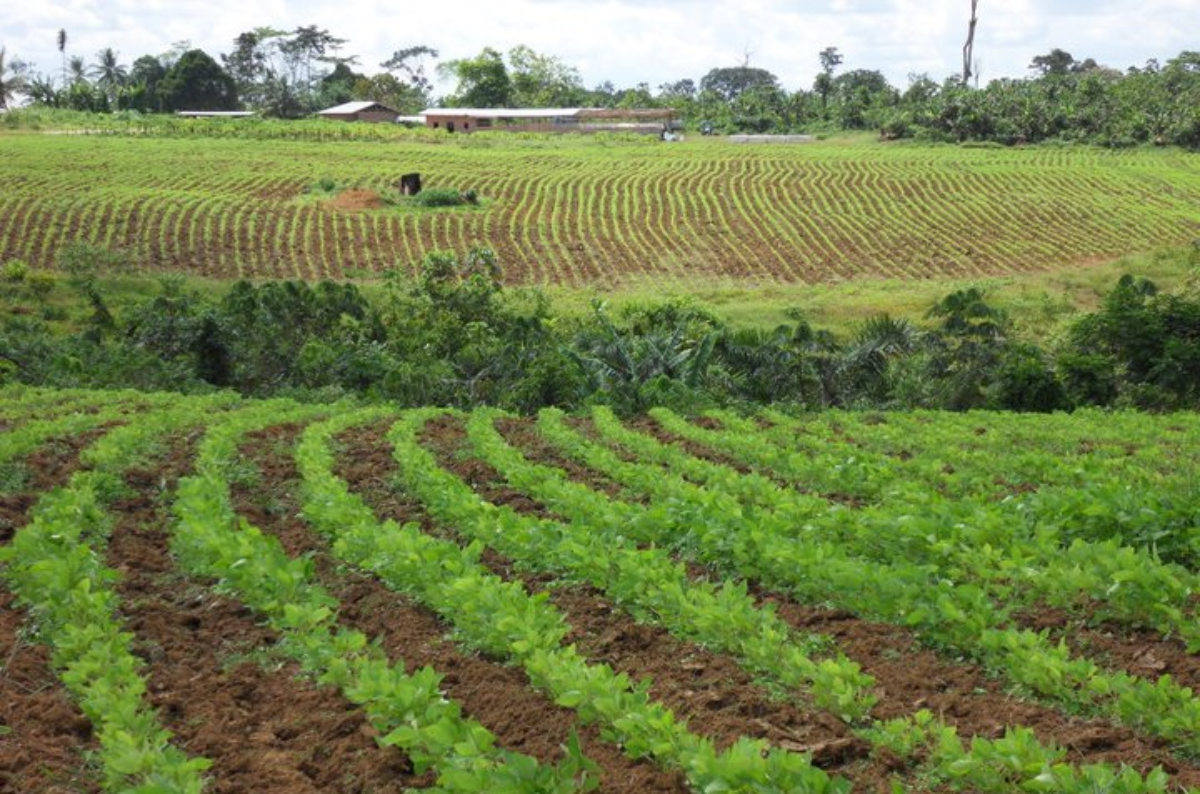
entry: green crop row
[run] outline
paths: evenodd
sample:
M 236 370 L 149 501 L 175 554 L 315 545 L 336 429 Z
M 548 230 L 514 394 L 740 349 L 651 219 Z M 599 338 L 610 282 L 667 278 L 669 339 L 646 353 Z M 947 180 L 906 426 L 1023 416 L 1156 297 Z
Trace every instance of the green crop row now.
M 1007 609 L 996 605 L 984 587 L 950 580 L 933 566 L 911 563 L 899 558 L 885 564 L 852 556 L 842 545 L 766 513 L 746 513 L 734 498 L 702 489 L 657 467 L 626 461 L 608 447 L 590 441 L 568 427 L 559 412 L 547 410 L 540 415 L 539 428 L 552 443 L 639 494 L 651 497 L 651 508 L 662 509 L 669 518 L 624 525 L 650 531 L 637 539 L 667 545 L 724 573 L 741 576 L 809 602 L 830 603 L 864 616 L 908 626 L 929 641 L 976 659 L 1021 686 L 1069 707 L 1108 716 L 1173 743 L 1187 755 L 1200 755 L 1200 701 L 1165 675 L 1156 682 L 1102 670 L 1089 660 L 1073 656 L 1064 644 L 1055 645 L 1036 632 L 1011 628 Z
M 191 400 L 185 408 L 141 415 L 137 422 L 113 430 L 84 451 L 80 460 L 90 468 L 75 474 L 68 485 L 43 495 L 33 510 L 32 521 L 16 533 L 11 545 L 0 548 L 3 579 L 29 610 L 41 640 L 52 648 L 54 665 L 62 681 L 92 725 L 100 746 L 99 757 L 105 791 L 139 794 L 198 794 L 205 787 L 202 772 L 210 766 L 205 758 L 191 758 L 170 743 L 170 736 L 145 700 L 146 682 L 140 671 L 142 663 L 132 650 L 133 635 L 123 630 L 114 583 L 118 573 L 105 566 L 103 554 L 111 519 L 104 507 L 122 491 L 121 472 L 138 461 L 155 439 L 207 418 L 207 413 L 231 406 L 236 400 L 221 397 Z
M 926 756 L 921 763 L 922 774 L 946 782 L 956 790 L 1000 792 L 1014 789 L 1077 792 L 1109 791 L 1164 792 L 1167 776 L 1159 769 L 1144 777 L 1131 768 L 1114 769 L 1104 765 L 1075 766 L 1062 762 L 1066 751 L 1039 743 L 1028 729 L 1014 728 L 994 742 L 976 738 L 965 748 L 953 729 L 932 722 L 928 715 L 918 715 L 914 724 L 921 725 Z M 576 490 L 551 468 L 519 463 L 515 450 L 506 449 L 493 424 L 498 414 L 492 411 L 475 411 L 468 422 L 468 432 L 475 443 L 475 450 L 486 459 L 509 473 L 515 484 L 546 498 L 548 506 L 567 509 L 573 498 L 555 499 L 555 494 Z M 507 543 L 539 546 L 550 522 L 528 522 L 524 528 L 499 517 L 509 511 L 484 504 L 483 516 L 449 510 L 446 518 L 456 526 L 483 524 L 485 537 L 503 537 L 497 548 Z M 415 447 L 415 431 L 434 413 L 425 411 L 422 417 L 398 424 L 391 435 L 398 459 L 412 461 L 420 468 L 433 465 L 432 458 Z M 413 490 L 429 502 L 455 502 L 458 497 L 452 493 L 467 487 L 443 472 Z M 603 533 L 602 525 L 588 523 L 589 510 L 612 513 L 612 504 L 605 507 L 577 492 L 578 522 L 590 532 L 600 534 L 603 544 L 621 541 Z M 896 726 L 876 724 L 860 732 L 877 747 L 888 746 L 888 731 Z M 633 516 L 623 515 L 616 521 L 636 520 Z M 553 555 L 553 549 L 547 546 L 542 554 Z M 548 481 L 553 483 L 543 488 L 538 485 Z M 730 621 L 737 623 L 735 611 Z
M 1127 509 L 1113 492 L 1130 493 L 1117 479 L 1098 478 L 1084 490 L 1067 488 L 1041 493 L 1015 505 L 976 498 L 945 499 L 927 485 L 904 481 L 904 474 L 879 462 L 859 461 L 861 469 L 877 474 L 876 480 L 896 479 L 901 482 L 885 502 L 855 510 L 822 508 L 810 498 L 782 489 L 763 491 L 761 496 L 784 522 L 802 526 L 805 534 L 840 544 L 848 552 L 885 563 L 899 559 L 935 566 L 943 577 L 979 583 L 1012 607 L 1047 605 L 1068 609 L 1087 608 L 1088 614 L 1181 637 L 1192 648 L 1200 647 L 1200 625 L 1195 622 L 1191 596 L 1200 589 L 1200 581 L 1187 569 L 1156 559 L 1151 551 L 1130 548 L 1113 539 L 1094 540 L 1078 536 L 1085 517 L 1121 511 L 1130 517 L 1125 523 L 1153 522 L 1176 543 L 1200 542 L 1200 530 L 1195 529 L 1196 509 L 1180 499 L 1181 516 L 1172 520 L 1163 515 L 1161 494 L 1142 497 L 1140 510 Z M 771 470 L 785 470 L 803 482 L 806 472 L 823 470 L 828 457 L 806 455 L 767 443 L 751 422 L 724 416 L 730 431 L 707 430 L 659 408 L 653 416 L 669 432 Z M 739 486 L 744 477 L 727 469 L 723 481 L 727 487 Z M 637 444 L 644 453 L 659 445 L 649 438 Z M 1147 500 L 1155 500 L 1161 509 L 1153 510 Z M 686 463 L 693 470 L 704 462 Z M 603 425 L 614 433 L 612 420 Z
M 559 705 L 574 709 L 584 723 L 596 723 L 633 758 L 647 757 L 683 771 L 696 790 L 714 792 L 845 792 L 849 786 L 812 766 L 806 756 L 767 747 L 764 742 L 743 738 L 722 753 L 709 740 L 692 733 L 667 709 L 649 698 L 647 684 L 634 682 L 603 664 L 590 664 L 572 647 L 561 644 L 568 631 L 560 614 L 549 605 L 544 594 L 530 596 L 519 584 L 502 581 L 478 563 L 479 545 L 464 547 L 422 533 L 416 525 L 399 526 L 389 520 L 379 524 L 369 508 L 332 474 L 333 459 L 328 440 L 340 430 L 372 416 L 345 416 L 308 428 L 298 449 L 297 459 L 304 481 L 306 519 L 331 539 L 337 557 L 370 571 L 388 586 L 411 595 L 452 623 L 458 636 L 483 651 L 522 666 L 533 685 L 548 692 Z M 436 412 L 416 411 L 398 423 L 392 436 L 401 468 L 413 491 L 428 496 L 439 487 L 438 469 L 419 458 L 409 459 L 402 441 Z
M 609 284 L 631 276 L 642 283 L 731 276 L 769 282 L 827 281 L 871 274 L 902 278 L 1010 273 L 1188 242 L 1200 231 L 1200 172 L 1195 157 L 1162 152 L 925 149 L 867 144 L 817 143 L 804 147 L 736 147 L 704 139 L 664 147 L 607 139 L 531 140 L 501 135 L 456 139 L 405 135 L 392 142 L 225 138 L 213 127 L 202 127 L 211 137 L 199 148 L 190 140 L 150 135 L 104 136 L 5 134 L 0 179 L 9 189 L 0 216 L 0 261 L 21 257 L 35 266 L 51 266 L 62 243 L 75 239 L 136 249 L 150 266 L 225 276 L 341 275 L 345 270 L 410 266 L 431 250 L 485 244 L 500 252 L 509 280 L 526 283 Z M 321 178 L 390 195 L 399 176 L 411 170 L 436 175 L 437 187 L 478 190 L 486 202 L 480 211 L 411 213 L 389 206 L 363 210 L 319 206 L 305 189 Z M 106 176 L 103 188 L 82 178 L 101 167 Z
M 210 426 L 199 450 L 196 475 L 181 481 L 174 509 L 178 519 L 172 539 L 172 549 L 185 568 L 194 575 L 217 579 L 222 587 L 259 614 L 283 637 L 281 649 L 322 682 L 339 687 L 347 698 L 363 707 L 381 736 L 381 744 L 397 746 L 410 756 L 418 773 L 432 767 L 437 771 L 440 790 L 460 792 L 566 792 L 594 788 L 591 766 L 576 748 L 558 768 L 542 768 L 534 759 L 499 748 L 489 730 L 463 714 L 460 705 L 447 699 L 440 690 L 441 676 L 428 667 L 407 674 L 401 660 L 393 664 L 360 632 L 337 624 L 338 601 L 313 581 L 313 566 L 310 558 L 290 558 L 277 541 L 236 516 L 230 503 L 226 474 L 235 456 L 238 442 L 247 432 L 280 423 L 309 420 L 326 411 L 270 406 L 265 410 L 244 413 Z
M 662 625 L 675 635 L 734 657 L 749 671 L 784 689 L 804 688 L 817 706 L 850 721 L 864 717 L 876 700 L 870 690 L 873 680 L 842 655 L 818 660 L 813 655 L 831 644 L 827 637 L 798 635 L 769 609 L 758 608 L 743 584 L 728 582 L 719 586 L 691 580 L 684 566 L 659 549 L 641 548 L 615 529 L 633 517 L 619 505 L 567 479 L 560 470 L 528 462 L 519 451 L 505 443 L 493 425 L 501 413 L 481 408 L 471 414 L 467 426 L 475 452 L 519 488 L 571 519 L 569 524 L 527 518 L 504 506 L 494 509 L 473 493 L 469 485 L 450 475 L 442 475 L 440 489 L 427 493 L 434 516 L 531 568 L 566 574 L 599 588 L 640 620 Z

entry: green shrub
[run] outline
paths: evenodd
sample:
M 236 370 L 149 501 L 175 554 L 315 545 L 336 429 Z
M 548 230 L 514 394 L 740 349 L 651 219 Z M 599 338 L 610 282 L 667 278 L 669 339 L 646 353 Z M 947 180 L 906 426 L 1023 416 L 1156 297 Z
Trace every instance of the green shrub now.
M 447 207 L 479 204 L 479 195 L 477 190 L 470 188 L 460 192 L 452 189 L 436 188 L 430 188 L 423 191 L 413 198 L 413 203 L 419 206 L 428 207 Z
M 90 280 L 103 273 L 127 271 L 133 263 L 128 252 L 120 249 L 111 249 L 103 245 L 78 240 L 66 244 L 60 251 L 57 258 L 59 268 L 73 277 L 82 280 Z
M 44 303 L 46 299 L 53 290 L 57 282 L 54 276 L 48 273 L 34 272 L 27 276 L 25 282 L 28 289 L 32 296 L 40 303 Z
M 1014 344 L 1004 354 L 997 372 L 993 395 L 995 407 L 1000 409 L 1027 412 L 1050 412 L 1067 408 L 1066 394 L 1061 382 L 1046 361 L 1041 350 L 1032 344 Z
M 333 177 L 325 176 L 320 178 L 309 187 L 309 193 L 324 194 L 331 194 L 337 191 L 340 186 L 338 182 Z
M 0 278 L 7 282 L 18 283 L 25 281 L 29 271 L 28 264 L 21 260 L 9 260 L 0 271 Z

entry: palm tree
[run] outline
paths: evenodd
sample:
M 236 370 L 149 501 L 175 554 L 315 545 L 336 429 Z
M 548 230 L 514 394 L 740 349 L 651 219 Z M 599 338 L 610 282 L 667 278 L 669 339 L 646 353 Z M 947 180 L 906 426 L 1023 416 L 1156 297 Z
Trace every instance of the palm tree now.
M 90 71 L 91 75 L 96 78 L 96 85 L 107 94 L 110 100 L 114 100 L 119 89 L 128 82 L 128 69 L 118 63 L 118 54 L 109 46 L 97 53 L 97 61 Z
M 86 64 L 82 56 L 70 56 L 68 63 L 68 71 L 70 75 L 70 84 L 87 83 L 87 69 Z
M 57 46 L 62 59 L 62 78 L 64 88 L 67 84 L 67 67 L 65 50 L 67 42 L 67 34 L 65 29 L 59 29 L 57 36 Z
M 0 109 L 7 109 L 16 96 L 25 92 L 28 83 L 23 70 L 20 66 L 20 62 L 11 62 L 6 59 L 6 48 L 0 47 Z

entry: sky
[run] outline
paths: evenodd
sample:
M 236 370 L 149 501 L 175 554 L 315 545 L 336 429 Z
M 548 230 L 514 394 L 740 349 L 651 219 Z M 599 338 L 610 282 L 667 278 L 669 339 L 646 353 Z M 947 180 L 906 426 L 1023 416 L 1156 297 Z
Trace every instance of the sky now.
M 342 53 L 360 55 L 360 71 L 373 72 L 393 51 L 418 44 L 437 48 L 443 60 L 475 55 L 487 45 L 504 51 L 521 43 L 576 67 L 589 88 L 609 79 L 619 88 L 647 82 L 651 87 L 688 77 L 698 81 L 710 68 L 748 64 L 772 71 L 786 89 L 810 88 L 819 69 L 818 52 L 836 46 L 844 58 L 842 69 L 879 69 L 897 88 L 907 86 L 909 74 L 925 73 L 937 80 L 960 72 L 971 0 L 539 0 L 441 0 L 437 2 L 362 0 L 264 0 L 0 0 L 0 47 L 50 76 L 62 73 L 55 37 L 60 27 L 68 31 L 67 53 L 94 61 L 97 50 L 111 45 L 126 65 L 142 55 L 167 53 L 173 43 L 186 41 L 215 55 L 230 51 L 235 36 L 260 25 L 287 28 L 315 24 L 349 41 Z M 1200 48 L 1200 0 L 979 0 L 975 53 L 981 80 L 1027 76 L 1030 59 L 1056 48 L 1121 69 Z M 441 93 L 454 86 L 439 84 Z

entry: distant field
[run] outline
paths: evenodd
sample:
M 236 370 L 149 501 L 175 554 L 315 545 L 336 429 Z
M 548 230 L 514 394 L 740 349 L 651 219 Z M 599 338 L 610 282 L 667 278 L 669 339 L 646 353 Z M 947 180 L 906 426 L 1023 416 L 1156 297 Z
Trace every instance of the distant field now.
M 462 250 L 477 242 L 496 248 L 510 283 L 642 287 L 672 285 L 827 283 L 863 278 L 915 279 L 973 277 L 1044 271 L 1200 238 L 1200 156 L 1171 150 L 1112 152 L 1087 148 L 973 149 L 836 141 L 802 145 L 741 146 L 704 138 L 671 145 L 591 139 L 512 140 L 496 137 L 457 138 L 451 142 L 309 142 L 194 138 L 182 139 L 12 133 L 0 135 L 0 261 L 19 257 L 37 266 L 51 265 L 64 242 L 79 239 L 133 249 L 144 267 L 219 277 L 334 277 L 411 265 L 432 249 Z M 387 195 L 402 173 L 421 172 L 427 186 L 478 190 L 482 207 L 418 212 L 410 208 L 338 209 L 305 193 L 321 178 Z

